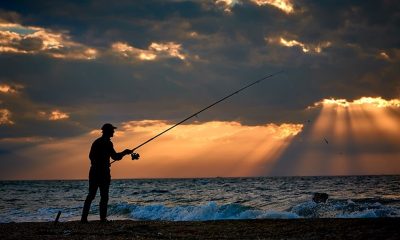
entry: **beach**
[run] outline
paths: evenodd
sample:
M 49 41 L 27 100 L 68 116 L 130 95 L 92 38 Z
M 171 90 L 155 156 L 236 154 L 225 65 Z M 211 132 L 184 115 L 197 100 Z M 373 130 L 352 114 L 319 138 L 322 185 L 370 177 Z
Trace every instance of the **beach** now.
M 118 220 L 107 223 L 102 223 L 98 221 L 92 221 L 87 224 L 83 224 L 77 221 L 62 222 L 58 223 L 50 222 L 34 222 L 6 223 L 0 224 L 0 239 L 118 239 L 309 239 L 381 239 L 400 239 L 400 218 L 354 219 L 339 219 L 276 219 L 254 220 L 232 220 L 210 221 L 144 221 Z

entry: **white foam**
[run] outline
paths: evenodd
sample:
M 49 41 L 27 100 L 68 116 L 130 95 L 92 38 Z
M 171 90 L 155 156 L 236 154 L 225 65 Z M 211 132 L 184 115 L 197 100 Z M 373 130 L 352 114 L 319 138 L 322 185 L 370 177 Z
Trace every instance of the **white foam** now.
M 337 218 L 376 218 L 378 217 L 374 210 L 369 210 L 361 212 L 356 212 L 345 214 L 341 214 L 337 215 Z
M 296 205 L 291 209 L 291 212 L 299 216 L 307 217 L 310 216 L 314 216 L 317 208 L 318 204 L 313 201 L 310 200 Z
M 295 213 L 289 212 L 288 212 L 270 211 L 265 213 L 260 216 L 259 217 L 259 218 L 274 219 L 296 219 L 301 217 Z
M 157 205 L 151 205 L 143 206 L 124 203 L 112 208 L 112 212 L 115 214 L 125 214 L 130 211 L 129 217 L 133 219 L 144 220 L 158 220 L 181 221 L 200 221 L 213 220 L 236 219 L 262 219 L 266 218 L 275 219 L 285 219 L 300 218 L 296 213 L 289 212 L 269 211 L 265 211 L 253 209 L 237 204 L 233 204 L 219 205 L 214 202 L 209 202 L 203 205 L 189 206 L 176 206 L 170 207 L 159 204 Z

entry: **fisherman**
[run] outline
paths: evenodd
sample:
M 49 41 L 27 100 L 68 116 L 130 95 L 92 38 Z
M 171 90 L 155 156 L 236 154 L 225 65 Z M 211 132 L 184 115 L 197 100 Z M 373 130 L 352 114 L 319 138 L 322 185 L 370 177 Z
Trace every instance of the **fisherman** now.
M 113 160 L 120 161 L 125 155 L 132 154 L 134 150 L 126 149 L 118 154 L 114 149 L 113 144 L 110 139 L 114 134 L 115 127 L 111 123 L 107 123 L 102 126 L 102 136 L 93 142 L 89 155 L 91 163 L 89 174 L 89 192 L 86 198 L 83 209 L 81 219 L 82 224 L 88 222 L 87 218 L 89 213 L 91 203 L 95 197 L 98 187 L 100 190 L 100 195 L 101 197 L 99 206 L 100 212 L 100 222 L 107 222 L 107 207 L 109 196 L 109 187 L 111 179 L 110 170 L 110 156 Z

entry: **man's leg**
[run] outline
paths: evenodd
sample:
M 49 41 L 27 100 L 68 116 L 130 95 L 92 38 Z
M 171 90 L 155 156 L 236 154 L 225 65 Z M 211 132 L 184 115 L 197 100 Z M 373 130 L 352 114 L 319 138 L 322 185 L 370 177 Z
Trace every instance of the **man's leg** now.
M 99 185 L 100 190 L 100 194 L 101 198 L 100 203 L 100 220 L 105 221 L 106 221 L 107 215 L 107 208 L 109 197 L 109 188 L 110 182 L 108 181 L 103 183 Z
M 89 192 L 84 203 L 84 205 L 82 213 L 81 222 L 87 222 L 87 219 L 89 212 L 91 204 L 96 195 L 98 185 L 96 181 L 90 181 L 89 179 Z

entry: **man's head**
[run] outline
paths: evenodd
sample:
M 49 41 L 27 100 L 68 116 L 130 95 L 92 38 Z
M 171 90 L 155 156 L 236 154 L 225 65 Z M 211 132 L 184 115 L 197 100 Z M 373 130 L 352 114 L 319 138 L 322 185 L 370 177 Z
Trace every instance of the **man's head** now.
M 102 127 L 101 129 L 103 133 L 103 135 L 109 137 L 113 137 L 114 132 L 114 128 L 115 129 L 118 127 L 114 127 L 112 124 L 108 123 L 105 123 Z

